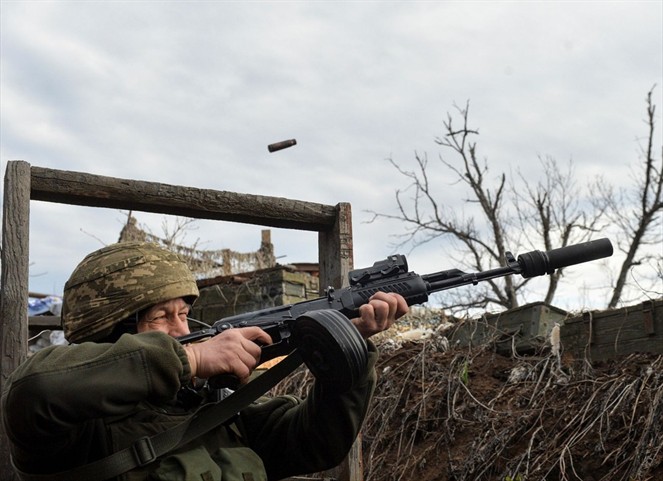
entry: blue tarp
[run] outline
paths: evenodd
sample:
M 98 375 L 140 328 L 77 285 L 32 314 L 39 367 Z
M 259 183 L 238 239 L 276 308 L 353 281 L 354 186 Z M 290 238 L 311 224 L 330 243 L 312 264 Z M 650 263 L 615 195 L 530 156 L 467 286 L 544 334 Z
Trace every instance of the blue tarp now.
M 46 314 L 51 314 L 57 316 L 61 314 L 62 299 L 56 296 L 49 296 L 42 298 L 30 298 L 28 304 L 28 316 L 36 316 Z

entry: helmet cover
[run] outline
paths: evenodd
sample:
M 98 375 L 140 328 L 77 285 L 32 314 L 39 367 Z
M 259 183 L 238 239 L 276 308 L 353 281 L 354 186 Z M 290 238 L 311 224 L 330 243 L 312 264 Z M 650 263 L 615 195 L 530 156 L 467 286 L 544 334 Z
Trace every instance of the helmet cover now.
M 62 309 L 62 324 L 65 336 L 69 342 L 98 341 L 109 335 L 117 324 L 131 316 L 158 303 L 181 297 L 191 304 L 198 297 L 199 293 L 195 279 L 190 269 L 179 255 L 156 244 L 145 242 L 122 242 L 107 246 L 87 255 L 75 269 L 65 284 Z

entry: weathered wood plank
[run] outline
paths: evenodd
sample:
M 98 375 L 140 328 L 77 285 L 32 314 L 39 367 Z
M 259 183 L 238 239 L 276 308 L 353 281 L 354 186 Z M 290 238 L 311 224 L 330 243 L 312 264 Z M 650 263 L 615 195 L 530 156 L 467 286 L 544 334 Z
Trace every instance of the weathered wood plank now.
M 31 199 L 77 205 L 144 211 L 196 218 L 228 221 L 275 227 L 315 231 L 332 229 L 336 220 L 336 207 L 328 205 L 284 198 L 237 193 L 110 177 L 78 172 L 31 167 Z
M 28 340 L 28 321 L 27 317 L 29 262 L 29 215 L 30 193 L 30 167 L 27 162 L 8 162 L 5 175 L 3 211 L 2 244 L 2 271 L 0 277 L 0 357 L 0 390 L 3 389 L 10 373 L 27 357 Z M 3 479 L 11 480 L 18 479 L 11 465 L 9 453 L 9 445 L 2 425 L 0 423 L 0 471 L 3 475 Z
M 321 292 L 329 286 L 339 288 L 348 285 L 348 274 L 353 267 L 353 240 L 351 203 L 338 203 L 335 208 L 335 221 L 331 228 L 320 231 L 318 236 L 319 252 L 320 286 Z
M 326 288 L 330 286 L 337 288 L 348 286 L 348 273 L 353 269 L 353 239 L 351 203 L 340 203 L 336 205 L 335 222 L 331 229 L 321 230 L 318 237 L 318 242 L 321 296 Z M 324 473 L 323 479 L 334 479 L 340 481 L 363 481 L 361 438 L 361 433 L 354 443 L 349 454 L 341 464 L 335 468 Z
M 61 329 L 61 316 L 45 315 L 39 316 L 29 316 L 28 321 L 29 327 L 35 328 L 48 329 Z

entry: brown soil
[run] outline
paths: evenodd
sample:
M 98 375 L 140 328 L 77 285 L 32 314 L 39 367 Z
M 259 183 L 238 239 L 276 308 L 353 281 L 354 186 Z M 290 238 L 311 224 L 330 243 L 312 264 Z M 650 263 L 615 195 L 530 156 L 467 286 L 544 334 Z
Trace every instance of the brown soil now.
M 377 367 L 379 378 L 374 400 L 362 432 L 364 475 L 366 481 L 479 481 L 483 480 L 518 481 L 533 480 L 606 481 L 663 480 L 663 356 L 633 355 L 623 359 L 592 365 L 585 360 L 561 359 L 544 352 L 527 356 L 502 356 L 487 346 L 470 348 L 450 348 L 434 339 L 394 347 L 393 342 L 381 343 L 381 355 Z

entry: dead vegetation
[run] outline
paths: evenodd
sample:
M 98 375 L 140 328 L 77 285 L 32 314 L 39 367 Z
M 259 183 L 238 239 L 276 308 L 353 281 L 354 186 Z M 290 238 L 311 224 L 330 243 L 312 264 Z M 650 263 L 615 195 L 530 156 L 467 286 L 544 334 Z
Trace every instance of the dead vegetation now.
M 663 479 L 663 356 L 636 354 L 614 361 L 591 365 L 585 360 L 553 355 L 549 349 L 529 356 L 504 356 L 495 352 L 490 343 L 474 348 L 449 347 L 446 339 L 438 334 L 421 341 L 395 344 L 385 337 L 380 341 L 381 355 L 377 367 L 379 378 L 373 403 L 362 432 L 365 481 L 475 481 L 488 480 L 639 481 Z M 311 379 L 305 370 L 284 381 L 278 389 L 302 395 Z

